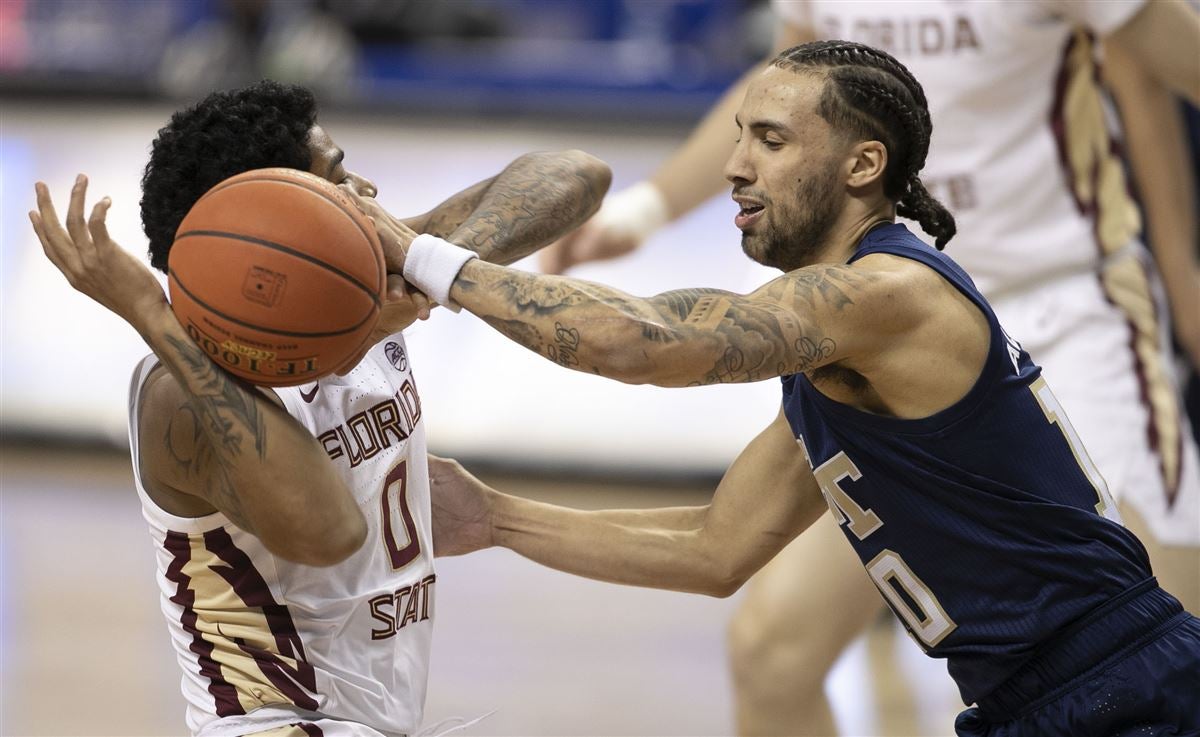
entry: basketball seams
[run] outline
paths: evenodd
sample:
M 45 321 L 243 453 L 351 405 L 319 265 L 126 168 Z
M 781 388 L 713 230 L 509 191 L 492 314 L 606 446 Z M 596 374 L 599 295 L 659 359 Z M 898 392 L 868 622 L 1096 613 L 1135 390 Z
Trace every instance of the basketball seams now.
M 349 362 L 365 345 L 382 310 L 387 273 L 378 237 L 351 201 L 326 180 L 300 170 L 278 168 L 249 171 L 216 185 L 197 201 L 178 228 L 167 268 L 173 309 L 192 337 L 202 343 L 221 367 L 242 378 L 263 386 L 290 386 L 331 373 L 330 366 Z M 239 297 L 270 306 L 279 301 L 288 280 L 294 281 L 283 303 L 287 312 L 264 313 L 260 308 L 243 305 Z M 227 259 L 230 267 L 250 267 L 239 291 L 222 265 Z M 358 241 L 359 236 L 366 239 L 376 273 L 372 276 Z M 346 227 L 349 218 L 359 235 Z M 254 185 L 239 190 L 238 184 Z
M 334 337 L 352 333 L 360 329 L 368 321 L 379 313 L 378 301 L 368 314 L 353 326 L 335 331 L 313 332 L 288 331 L 267 327 L 235 317 L 217 309 L 207 302 L 196 295 L 187 287 L 174 270 L 168 269 L 168 275 L 172 283 L 178 286 L 183 293 L 193 302 L 200 307 L 216 316 L 235 324 L 264 333 L 296 338 L 319 338 Z
M 176 235 L 176 242 L 188 237 L 203 236 L 232 239 L 253 244 L 281 252 L 308 262 L 318 266 L 341 277 L 365 293 L 377 307 L 381 306 L 379 294 L 350 274 L 329 263 L 296 249 L 269 240 L 247 235 L 216 230 L 192 230 Z
M 331 196 L 322 190 L 321 185 L 337 186 L 311 173 L 298 170 L 287 169 L 288 172 L 293 172 L 303 175 L 298 181 L 282 174 L 276 175 L 268 174 L 269 169 L 246 172 L 222 183 L 205 193 L 197 203 L 216 193 L 241 184 L 253 182 L 271 181 L 296 187 L 320 196 L 343 212 L 360 231 L 369 242 L 376 242 L 378 237 L 361 223 L 363 215 L 352 205 L 348 205 L 339 197 Z M 372 249 L 380 279 L 386 288 L 386 264 L 383 258 L 381 249 Z M 247 177 L 251 173 L 254 177 Z

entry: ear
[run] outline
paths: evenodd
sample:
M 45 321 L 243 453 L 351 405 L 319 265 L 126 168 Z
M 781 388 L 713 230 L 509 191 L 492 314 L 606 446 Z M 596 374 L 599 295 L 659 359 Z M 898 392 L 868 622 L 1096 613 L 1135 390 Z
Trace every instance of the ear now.
M 857 142 L 850 150 L 847 160 L 848 171 L 847 178 L 847 185 L 852 188 L 858 189 L 870 186 L 877 183 L 881 186 L 885 169 L 888 162 L 888 152 L 883 143 L 877 140 Z

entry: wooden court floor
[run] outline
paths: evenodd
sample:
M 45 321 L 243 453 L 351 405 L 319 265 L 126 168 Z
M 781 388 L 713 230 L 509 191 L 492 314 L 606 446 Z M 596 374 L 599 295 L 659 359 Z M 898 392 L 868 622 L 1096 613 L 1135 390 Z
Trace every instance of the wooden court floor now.
M 591 582 L 539 567 L 506 551 L 439 560 L 437 616 L 425 723 L 451 716 L 473 717 L 495 709 L 496 713 L 462 735 L 723 735 L 732 733 L 733 716 L 724 651 L 725 625 L 738 602 Z M 0 735 L 185 735 L 178 674 L 158 607 L 151 550 L 124 452 L 36 447 L 27 443 L 0 445 Z M 892 622 L 883 620 L 840 661 L 827 684 L 844 735 L 950 735 L 958 704 L 942 664 L 924 658 Z M 702 504 L 710 489 L 684 485 L 646 486 L 481 474 L 500 489 L 579 507 Z

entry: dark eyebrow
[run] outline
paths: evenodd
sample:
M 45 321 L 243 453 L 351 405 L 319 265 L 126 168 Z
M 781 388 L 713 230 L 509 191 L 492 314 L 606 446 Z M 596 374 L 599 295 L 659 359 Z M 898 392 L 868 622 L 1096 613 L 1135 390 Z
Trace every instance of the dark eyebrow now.
M 776 131 L 782 133 L 792 133 L 791 128 L 782 122 L 768 119 L 751 122 L 750 127 L 752 131 L 757 130 Z
M 782 133 L 788 134 L 792 133 L 792 129 L 782 122 L 767 119 L 753 122 L 749 124 L 750 131 L 776 131 Z M 735 115 L 735 123 L 739 129 L 744 128 L 739 116 Z
M 334 172 L 338 166 L 344 160 L 345 154 L 344 150 L 338 149 L 336 154 L 333 157 L 327 174 L 327 178 L 332 179 Z

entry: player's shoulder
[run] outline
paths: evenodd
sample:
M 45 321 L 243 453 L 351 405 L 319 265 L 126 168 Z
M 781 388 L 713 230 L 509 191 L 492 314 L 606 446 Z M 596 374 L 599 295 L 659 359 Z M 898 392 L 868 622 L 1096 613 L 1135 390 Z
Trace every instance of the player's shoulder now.
M 870 253 L 842 267 L 845 271 L 856 275 L 854 282 L 857 286 L 853 296 L 856 305 L 873 326 L 888 333 L 908 330 L 932 317 L 944 300 L 956 298 L 957 290 L 940 273 L 925 263 L 892 253 Z
M 844 267 L 853 270 L 862 276 L 864 285 L 878 292 L 921 290 L 945 281 L 939 272 L 926 263 L 901 254 L 882 252 L 874 252 L 863 256 Z

